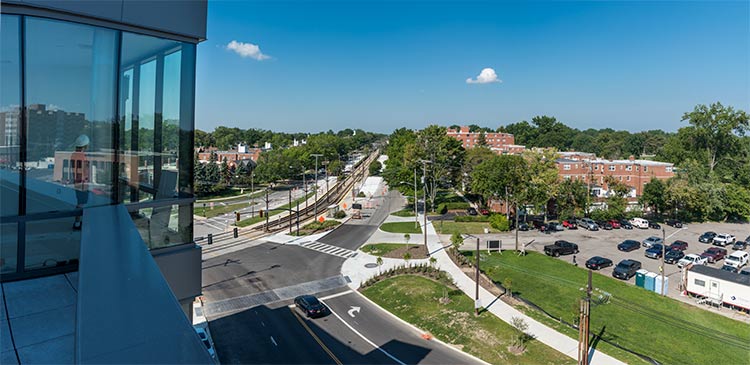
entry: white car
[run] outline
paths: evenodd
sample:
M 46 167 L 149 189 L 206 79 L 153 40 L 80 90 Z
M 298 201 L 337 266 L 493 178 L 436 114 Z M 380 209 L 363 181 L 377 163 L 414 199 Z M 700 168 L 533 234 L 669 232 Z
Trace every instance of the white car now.
M 698 265 L 706 265 L 707 263 L 707 258 L 694 254 L 688 254 L 677 262 L 677 267 L 679 268 L 683 268 L 691 264 Z
M 642 218 L 633 218 L 628 222 L 630 222 L 632 226 L 637 228 L 644 229 L 648 229 L 649 227 L 649 221 Z
M 736 240 L 735 236 L 734 236 L 730 234 L 722 233 L 724 234 L 718 234 L 713 240 L 713 245 L 720 246 L 726 246 L 730 244 L 733 244 Z
M 738 269 L 746 265 L 750 256 L 749 252 L 741 251 L 736 251 L 724 258 L 724 264 L 734 267 Z

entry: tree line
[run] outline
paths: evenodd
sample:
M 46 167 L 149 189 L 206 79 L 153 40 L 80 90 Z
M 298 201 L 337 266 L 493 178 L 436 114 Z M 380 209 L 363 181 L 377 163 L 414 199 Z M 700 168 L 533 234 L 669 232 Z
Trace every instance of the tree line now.
M 536 212 L 546 212 L 547 206 L 554 206 L 561 217 L 589 215 L 599 218 L 618 218 L 626 215 L 628 186 L 615 179 L 607 181 L 611 195 L 603 201 L 605 209 L 590 210 L 593 199 L 583 181 L 559 180 L 554 160 L 558 151 L 573 150 L 594 153 L 601 157 L 613 159 L 633 156 L 675 163 L 676 176 L 666 181 L 654 180 L 645 186 L 640 202 L 643 207 L 658 215 L 665 214 L 688 220 L 747 220 L 750 215 L 750 137 L 745 135 L 750 129 L 747 112 L 719 104 L 699 105 L 682 116 L 682 121 L 688 124 L 673 134 L 657 130 L 633 133 L 608 129 L 578 131 L 548 116 L 534 117 L 531 123 L 524 121 L 501 127 L 493 131 L 515 134 L 515 143 L 538 148 L 519 155 L 497 155 L 486 147 L 486 141 L 480 133 L 479 146 L 465 151 L 460 142 L 446 135 L 444 127 L 433 125 L 418 132 L 403 128 L 392 132 L 385 153 L 389 156 L 383 176 L 389 184 L 405 191 L 410 190 L 403 182 L 412 181 L 415 169 L 428 171 L 424 180 L 420 180 L 418 189 L 426 188 L 434 210 L 434 198 L 438 188 L 458 188 L 467 193 L 477 194 L 485 203 L 491 199 L 507 200 L 513 205 L 534 207 Z M 494 130 L 471 124 L 470 131 L 488 133 Z

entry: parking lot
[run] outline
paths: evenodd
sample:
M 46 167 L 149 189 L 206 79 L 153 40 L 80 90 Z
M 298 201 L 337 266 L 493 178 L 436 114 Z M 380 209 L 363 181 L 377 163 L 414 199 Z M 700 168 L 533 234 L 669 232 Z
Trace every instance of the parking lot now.
M 640 242 L 651 236 L 662 237 L 662 229 L 641 229 L 635 228 L 631 230 L 621 229 L 590 231 L 580 228 L 576 230 L 568 230 L 547 234 L 534 230 L 519 232 L 519 244 L 528 244 L 525 249 L 542 252 L 545 245 L 551 244 L 557 240 L 566 240 L 577 244 L 580 252 L 576 255 L 565 255 L 558 258 L 572 264 L 574 256 L 578 265 L 584 268 L 586 260 L 594 256 L 599 256 L 607 258 L 613 261 L 613 266 L 600 270 L 599 273 L 611 277 L 614 266 L 622 260 L 631 259 L 639 261 L 644 269 L 658 274 L 661 260 L 648 258 L 644 256 L 646 248 L 642 247 L 630 252 L 622 252 L 617 249 L 617 245 L 628 238 Z M 698 242 L 698 238 L 703 232 L 710 231 L 718 233 L 727 233 L 735 235 L 738 240 L 743 240 L 750 235 L 750 224 L 714 223 L 685 224 L 681 230 L 662 224 L 665 233 L 667 246 L 677 240 L 688 242 L 688 247 L 684 254 L 700 254 L 713 245 Z M 668 296 L 687 302 L 694 302 L 693 299 L 683 297 L 678 289 L 681 271 L 675 264 L 666 264 L 665 275 L 669 277 L 668 290 Z M 504 250 L 513 249 L 515 244 L 515 231 L 510 233 L 481 235 L 483 239 L 500 239 Z M 717 268 L 722 268 L 724 260 L 720 260 L 716 263 L 707 265 Z M 730 245 L 726 247 L 728 255 L 733 252 Z M 450 242 L 450 236 L 444 236 L 443 241 Z M 467 243 L 463 249 L 470 249 L 474 247 Z M 627 281 L 634 285 L 636 281 L 634 277 Z M 721 310 L 729 315 L 729 309 Z

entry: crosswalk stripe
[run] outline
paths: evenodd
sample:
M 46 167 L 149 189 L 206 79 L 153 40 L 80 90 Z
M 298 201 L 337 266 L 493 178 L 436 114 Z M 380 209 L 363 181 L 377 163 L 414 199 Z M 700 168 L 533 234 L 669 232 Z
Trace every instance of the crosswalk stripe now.
M 299 246 L 327 254 L 335 256 L 344 258 L 348 258 L 353 257 L 356 253 L 353 251 L 348 249 L 319 242 L 314 241 L 312 242 L 308 242 L 300 243 Z

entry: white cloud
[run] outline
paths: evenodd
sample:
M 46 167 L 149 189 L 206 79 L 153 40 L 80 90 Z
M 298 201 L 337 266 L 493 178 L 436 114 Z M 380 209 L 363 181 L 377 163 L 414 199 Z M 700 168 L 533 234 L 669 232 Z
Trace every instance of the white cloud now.
M 244 58 L 251 58 L 260 61 L 272 58 L 267 55 L 262 53 L 258 45 L 250 43 L 239 42 L 235 40 L 233 40 L 226 45 L 226 49 L 234 52 Z
M 466 79 L 466 84 L 475 84 L 498 83 L 502 82 L 498 77 L 494 69 L 490 68 L 483 68 L 480 73 L 475 79 L 470 78 Z

